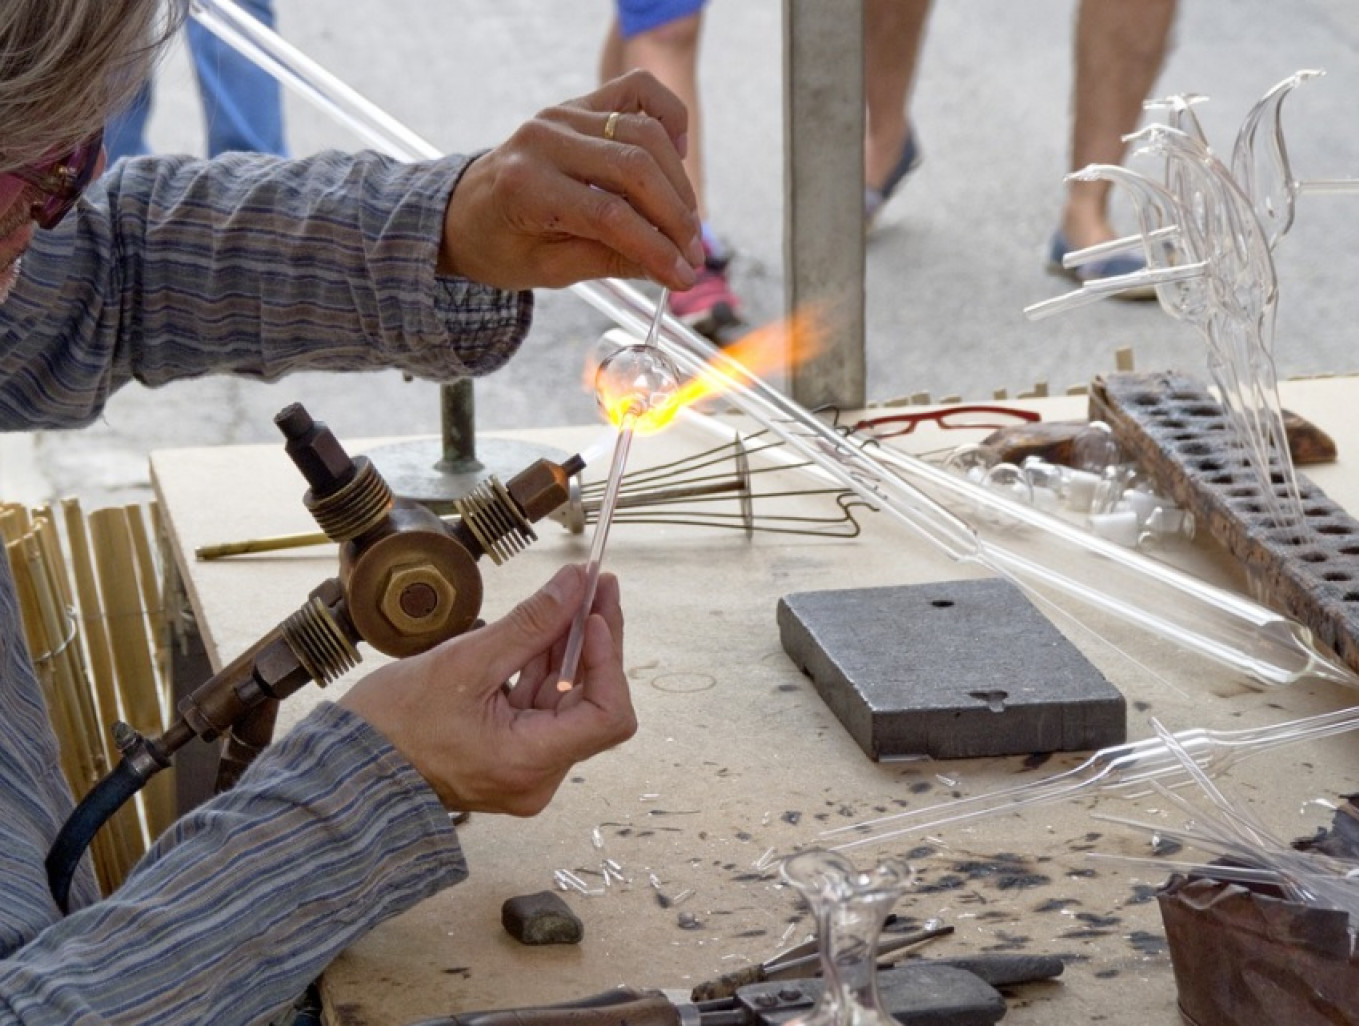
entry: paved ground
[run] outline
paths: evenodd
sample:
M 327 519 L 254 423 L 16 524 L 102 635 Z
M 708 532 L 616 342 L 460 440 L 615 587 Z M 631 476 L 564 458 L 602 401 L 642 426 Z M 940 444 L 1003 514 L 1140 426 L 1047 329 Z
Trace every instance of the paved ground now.
M 1132 346 L 1139 366 L 1202 369 L 1202 346 L 1192 333 L 1152 304 L 1104 303 L 1035 324 L 1021 317 L 1022 306 L 1064 289 L 1043 270 L 1043 249 L 1054 226 L 1065 162 L 1073 0 L 976 0 L 936 6 L 914 104 L 926 164 L 887 209 L 868 245 L 868 350 L 871 399 L 922 392 L 987 398 L 997 387 L 1019 392 L 1044 379 L 1057 391 L 1112 367 L 1115 348 Z M 468 149 L 495 143 L 535 109 L 590 88 L 610 0 L 470 0 L 448 5 L 418 0 L 361 0 L 338 7 L 313 0 L 277 0 L 284 35 L 441 148 Z M 213 379 L 152 391 L 131 387 L 113 399 L 102 423 L 76 436 L 60 432 L 0 439 L 0 496 L 26 501 L 76 493 L 92 505 L 147 497 L 146 452 L 158 447 L 276 440 L 271 416 L 286 403 L 300 399 L 345 437 L 438 432 L 436 386 L 381 374 L 344 377 L 302 375 L 274 385 Z M 1246 109 L 1270 86 L 1299 68 L 1324 67 L 1329 76 L 1304 86 L 1285 105 L 1289 149 L 1299 178 L 1359 176 L 1359 9 L 1349 0 L 1183 0 L 1176 44 L 1159 91 L 1206 93 L 1212 101 L 1197 109 L 1217 150 L 1227 152 Z M 780 3 L 776 0 L 717 0 L 710 9 L 703 62 L 711 202 L 716 221 L 739 254 L 732 273 L 754 321 L 782 313 Z M 1351 326 L 1359 314 L 1359 195 L 1302 198 L 1295 227 L 1276 254 L 1281 293 L 1275 354 L 1283 376 L 1359 369 Z M 608 324 L 569 292 L 546 292 L 530 340 L 510 369 L 476 386 L 480 428 L 582 423 L 593 418 L 593 400 L 579 385 L 584 354 Z M 195 94 L 181 53 L 165 68 L 152 141 L 162 149 L 196 149 L 200 138 Z M 298 99 L 289 97 L 289 134 L 296 152 L 356 144 L 348 133 Z

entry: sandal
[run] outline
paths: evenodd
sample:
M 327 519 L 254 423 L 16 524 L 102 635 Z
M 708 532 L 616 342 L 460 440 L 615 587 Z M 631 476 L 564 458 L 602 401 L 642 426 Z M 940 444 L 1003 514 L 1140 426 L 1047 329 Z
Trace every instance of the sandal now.
M 921 164 L 922 156 L 913 129 L 910 129 L 898 162 L 880 188 L 865 187 L 865 225 L 871 225 L 877 215 L 899 186 Z
M 1146 263 L 1143 256 L 1125 253 L 1118 253 L 1101 260 L 1090 261 L 1074 267 L 1066 267 L 1062 260 L 1073 249 L 1060 229 L 1052 236 L 1047 267 L 1049 272 L 1079 284 L 1090 281 L 1134 273 L 1145 269 Z M 1112 294 L 1110 298 L 1130 301 L 1151 300 L 1157 298 L 1155 286 L 1145 285 Z

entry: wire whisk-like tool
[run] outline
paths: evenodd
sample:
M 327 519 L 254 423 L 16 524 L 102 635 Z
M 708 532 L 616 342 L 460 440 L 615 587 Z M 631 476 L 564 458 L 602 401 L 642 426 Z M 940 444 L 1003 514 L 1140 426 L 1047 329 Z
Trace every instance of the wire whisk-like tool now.
M 675 460 L 631 471 L 623 477 L 612 520 L 616 523 L 657 524 L 743 530 L 748 536 L 758 532 L 846 538 L 857 537 L 861 529 L 854 511 L 874 508 L 849 489 L 831 487 L 783 488 L 768 484 L 778 475 L 811 467 L 809 460 L 767 462 L 760 457 L 784 450 L 784 443 L 765 430 L 746 435 L 736 434 L 732 440 Z M 573 478 L 569 502 L 551 516 L 576 534 L 596 522 L 607 481 L 583 484 Z M 823 495 L 835 502 L 835 509 L 822 514 L 780 513 L 781 502 Z

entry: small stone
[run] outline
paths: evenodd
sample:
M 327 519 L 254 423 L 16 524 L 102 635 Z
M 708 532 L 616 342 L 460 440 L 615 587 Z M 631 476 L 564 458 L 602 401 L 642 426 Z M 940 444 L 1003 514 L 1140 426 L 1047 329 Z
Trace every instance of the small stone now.
M 575 944 L 583 940 L 584 928 L 583 923 L 562 898 L 551 890 L 509 898 L 503 903 L 501 913 L 502 925 L 509 934 L 526 945 L 561 944 Z

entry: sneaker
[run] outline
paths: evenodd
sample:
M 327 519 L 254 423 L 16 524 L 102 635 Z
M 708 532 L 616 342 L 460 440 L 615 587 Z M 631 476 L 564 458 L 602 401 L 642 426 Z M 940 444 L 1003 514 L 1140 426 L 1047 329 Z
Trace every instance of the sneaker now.
M 685 324 L 719 345 L 731 340 L 732 333 L 744 326 L 740 314 L 740 301 L 731 289 L 725 272 L 730 259 L 727 255 L 718 256 L 705 244 L 705 265 L 699 270 L 697 282 L 686 292 L 670 294 L 669 303 L 671 312 Z

